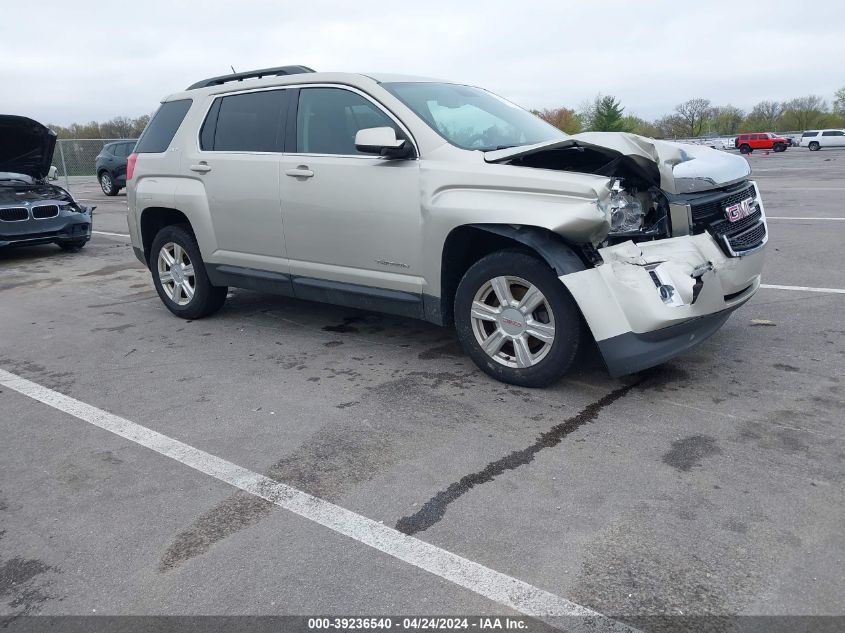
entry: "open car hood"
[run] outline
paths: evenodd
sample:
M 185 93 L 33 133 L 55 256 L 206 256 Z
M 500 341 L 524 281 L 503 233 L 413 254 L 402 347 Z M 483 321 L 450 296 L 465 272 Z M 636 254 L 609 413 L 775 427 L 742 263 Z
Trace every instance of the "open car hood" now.
M 628 133 L 608 132 L 586 132 L 556 141 L 485 152 L 485 161 L 495 163 L 518 160 L 530 166 L 540 166 L 537 161 L 539 153 L 567 150 L 575 151 L 579 148 L 594 150 L 607 159 L 598 163 L 594 160 L 585 165 L 585 172 L 611 177 L 617 175 L 618 165 L 623 164 L 628 173 L 635 171 L 639 177 L 669 193 L 678 194 L 698 192 L 726 186 L 746 179 L 752 171 L 744 158 L 707 147 L 652 139 Z M 566 170 L 579 171 L 576 160 L 568 160 Z
M 0 115 L 0 172 L 10 172 L 24 174 L 38 180 L 44 179 L 48 174 L 52 159 L 56 141 L 56 134 L 41 124 L 29 118 L 15 115 Z

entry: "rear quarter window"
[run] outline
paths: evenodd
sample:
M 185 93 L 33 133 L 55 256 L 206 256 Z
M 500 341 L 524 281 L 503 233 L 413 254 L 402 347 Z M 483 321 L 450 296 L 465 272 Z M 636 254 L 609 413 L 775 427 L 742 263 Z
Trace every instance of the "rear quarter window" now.
M 135 153 L 158 153 L 166 151 L 192 104 L 191 98 L 166 102 L 161 105 L 142 134 L 135 148 Z

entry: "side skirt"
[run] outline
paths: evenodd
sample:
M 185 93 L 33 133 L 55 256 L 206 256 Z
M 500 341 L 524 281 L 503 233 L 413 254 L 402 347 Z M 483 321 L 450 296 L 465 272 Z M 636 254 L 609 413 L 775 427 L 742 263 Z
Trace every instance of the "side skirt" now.
M 206 264 L 207 272 L 212 285 L 229 286 L 293 297 L 301 299 L 425 320 L 440 324 L 434 317 L 440 310 L 433 309 L 435 303 L 439 305 L 439 298 L 418 294 L 356 284 L 280 273 L 230 265 Z

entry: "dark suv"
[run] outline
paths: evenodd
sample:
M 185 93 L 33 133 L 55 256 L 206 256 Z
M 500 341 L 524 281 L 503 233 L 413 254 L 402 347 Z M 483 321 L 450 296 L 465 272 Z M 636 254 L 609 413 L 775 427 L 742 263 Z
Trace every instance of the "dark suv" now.
M 98 180 L 104 193 L 109 196 L 115 196 L 126 183 L 126 167 L 128 158 L 135 146 L 137 140 L 129 140 L 110 143 L 106 144 L 96 158 L 96 172 Z

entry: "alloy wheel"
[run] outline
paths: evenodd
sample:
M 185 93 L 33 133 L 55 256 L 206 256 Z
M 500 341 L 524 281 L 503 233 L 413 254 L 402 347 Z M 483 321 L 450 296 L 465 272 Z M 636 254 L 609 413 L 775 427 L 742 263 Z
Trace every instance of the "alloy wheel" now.
M 525 368 L 535 366 L 547 356 L 555 340 L 555 319 L 548 300 L 536 286 L 521 278 L 513 276 L 500 276 L 489 280 L 476 292 L 471 309 L 472 330 L 478 343 L 488 356 L 498 363 L 510 368 Z
M 157 262 L 157 269 L 160 283 L 166 294 L 176 305 L 185 306 L 192 300 L 196 289 L 196 281 L 194 267 L 185 249 L 177 243 L 169 242 L 163 245 L 159 252 Z
M 111 178 L 108 173 L 103 173 L 100 178 L 101 187 L 104 193 L 108 195 L 111 194 L 112 189 L 113 185 Z

